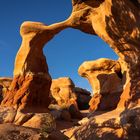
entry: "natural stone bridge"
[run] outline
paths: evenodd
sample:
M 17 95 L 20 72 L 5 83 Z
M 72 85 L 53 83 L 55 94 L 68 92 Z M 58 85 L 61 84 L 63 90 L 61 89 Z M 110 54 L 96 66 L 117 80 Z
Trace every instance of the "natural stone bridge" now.
M 22 37 L 22 43 L 20 48 L 17 54 L 15 62 L 14 74 L 14 78 L 7 95 L 2 102 L 2 106 L 13 106 L 17 109 L 23 110 L 28 112 L 33 111 L 37 112 L 38 110 L 42 112 L 46 112 L 46 109 L 49 104 L 49 93 L 51 82 L 51 78 L 48 72 L 48 68 L 45 57 L 43 54 L 43 49 L 44 45 L 54 37 L 58 33 L 66 28 L 74 28 L 90 34 L 96 35 L 103 39 L 116 53 L 119 57 L 118 63 L 120 64 L 122 76 L 123 84 L 123 91 L 121 95 L 120 100 L 117 106 L 117 110 L 124 110 L 138 107 L 140 100 L 140 39 L 140 15 L 139 4 L 137 0 L 97 0 L 72 0 L 73 8 L 72 13 L 69 18 L 65 21 L 48 26 L 41 23 L 35 22 L 24 22 L 21 26 L 20 32 Z

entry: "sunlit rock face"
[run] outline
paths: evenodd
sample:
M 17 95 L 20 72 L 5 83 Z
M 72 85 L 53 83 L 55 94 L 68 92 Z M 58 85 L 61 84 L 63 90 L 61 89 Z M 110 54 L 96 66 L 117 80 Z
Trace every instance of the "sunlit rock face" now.
M 77 128 L 71 138 L 72 140 L 77 139 L 75 140 L 113 139 L 111 140 L 122 139 L 131 139 L 136 140 L 140 139 L 139 131 L 140 133 L 139 124 L 139 117 L 140 91 L 140 44 L 140 8 L 138 0 L 122 0 L 72 0 L 72 4 L 73 8 L 71 16 L 67 20 L 63 22 L 48 26 L 41 23 L 33 22 L 26 22 L 22 24 L 20 31 L 22 38 L 22 43 L 15 60 L 14 76 L 8 92 L 5 98 L 3 99 L 1 107 L 3 107 L 1 111 L 2 119 L 6 120 L 6 122 L 13 122 L 17 109 L 27 112 L 46 112 L 50 101 L 49 98 L 49 92 L 51 84 L 51 78 L 48 72 L 48 67 L 45 58 L 43 54 L 43 48 L 44 44 L 50 40 L 58 33 L 65 28 L 70 27 L 77 29 L 90 34 L 97 35 L 110 45 L 110 46 L 116 53 L 119 57 L 119 62 L 121 69 L 123 87 L 123 91 L 118 104 L 116 110 L 102 114 L 97 115 L 93 113 L 89 121 L 85 124 Z M 5 106 L 10 106 L 14 107 L 13 109 L 13 113 L 11 113 L 12 110 L 6 112 L 3 110 Z M 99 84 L 97 84 L 98 89 L 94 87 L 96 92 L 99 88 Z M 9 115 L 5 118 L 4 113 Z M 116 78 L 116 74 L 115 73 L 115 79 L 120 79 Z M 116 88 L 115 85 L 111 87 Z M 24 121 L 24 114 L 22 117 L 23 119 Z M 114 77 L 110 79 L 114 80 Z M 105 83 L 110 83 L 109 81 Z M 102 98 L 98 98 L 99 100 Z
M 125 1 L 113 0 L 98 0 L 100 1 L 91 0 L 81 1 L 73 0 L 73 11 L 71 15 L 71 19 L 73 16 L 73 20 L 72 24 L 73 28 L 75 28 L 87 33 L 94 34 L 98 35 L 100 37 L 106 42 L 108 43 L 113 50 L 117 53 L 120 58 L 120 61 L 122 61 L 122 69 L 123 73 L 126 78 L 124 89 L 128 83 L 130 83 L 129 90 L 130 91 L 126 97 L 128 99 L 124 99 L 125 94 L 124 96 L 123 93 L 120 101 L 122 106 L 120 107 L 123 108 L 137 105 L 139 101 L 139 95 L 137 91 L 136 93 L 136 88 L 138 92 L 139 90 L 139 85 L 140 73 L 139 69 L 140 61 L 140 55 L 139 57 L 140 49 L 139 45 L 140 39 L 140 26 L 139 22 L 140 18 L 139 6 L 138 1 L 124 0 Z
M 72 80 L 68 77 L 60 77 L 62 78 L 54 79 L 52 81 L 51 88 L 52 104 L 56 104 L 57 105 L 62 109 L 68 109 L 72 104 L 76 107 L 74 108 L 81 109 L 88 109 L 88 104 L 91 98 L 90 94 L 91 94 L 90 92 L 84 89 L 77 87 L 75 87 L 75 85 Z
M 72 80 L 68 77 L 60 77 L 62 78 L 54 79 L 52 81 L 50 94 L 51 98 L 51 104 L 49 105 L 49 109 L 52 111 L 57 110 L 57 113 L 59 110 L 60 117 L 58 116 L 59 119 L 62 119 L 70 122 L 71 118 L 81 119 L 83 116 L 80 111 L 80 109 L 88 109 L 88 103 L 91 97 L 90 98 L 90 93 L 84 89 L 83 89 L 76 87 Z M 57 119 L 57 116 L 56 117 Z
M 54 79 L 52 81 L 51 90 L 51 94 L 53 98 L 54 98 L 59 106 L 63 108 L 69 108 L 70 105 L 73 104 L 77 106 L 76 98 L 77 100 L 77 98 L 74 92 L 75 85 L 74 84 L 72 80 L 68 77 L 60 77 L 62 78 Z
M 43 52 L 43 48 L 46 43 L 50 40 L 59 32 L 66 27 L 63 23 L 55 24 L 50 26 L 46 26 L 45 24 L 37 22 L 25 22 L 21 25 L 20 32 L 22 39 L 22 43 L 16 56 L 15 63 L 13 80 L 6 96 L 3 100 L 2 102 L 2 106 L 12 106 L 16 108 L 17 109 L 27 112 L 46 112 L 48 106 L 50 102 L 49 95 L 51 83 L 51 77 L 48 71 L 48 67 L 45 56 L 44 56 Z
M 140 63 L 140 23 L 139 25 L 140 19 L 140 6 L 138 0 L 122 0 L 124 1 L 116 0 L 88 0 L 84 1 L 72 0 L 73 4 L 73 10 L 71 16 L 74 20 L 72 23 L 73 28 L 75 28 L 87 33 L 97 35 L 110 45 L 110 46 L 116 53 L 119 57 L 119 61 L 121 68 L 123 88 L 123 92 L 122 93 L 116 110 L 106 114 L 96 116 L 93 112 L 92 118 L 87 124 L 80 127 L 75 131 L 75 133 L 71 139 L 75 139 L 78 140 L 82 139 L 86 140 L 103 139 L 139 139 L 140 137 L 138 133 L 140 131 L 136 124 L 139 123 L 139 113 L 140 107 L 139 109 L 140 99 L 140 69 L 139 71 Z M 120 115 L 122 120 L 126 119 L 126 122 L 120 120 Z M 133 132 L 133 137 L 132 134 L 132 130 Z M 127 110 L 127 112 L 123 110 Z
M 87 61 L 82 64 L 79 68 L 78 73 L 83 77 L 87 78 L 92 87 L 93 91 L 93 96 L 90 102 L 89 101 L 91 111 L 100 110 L 104 111 L 111 110 L 116 108 L 118 103 L 120 99 L 120 96 L 123 90 L 123 88 L 121 76 L 121 71 L 120 64 L 116 61 L 104 58 L 93 61 Z
M 15 106 L 16 108 L 25 109 L 33 109 L 33 106 L 37 110 L 40 108 L 47 107 L 49 103 L 49 91 L 51 83 L 51 77 L 48 72 L 48 67 L 46 61 L 46 59 L 43 53 L 43 45 L 51 38 L 49 34 L 47 38 L 47 34 L 43 33 L 44 27 L 45 27 L 43 24 L 39 23 L 26 22 L 22 24 L 20 31 L 22 38 L 22 43 L 15 60 L 14 77 L 11 85 L 7 95 L 2 102 L 2 105 L 11 106 Z

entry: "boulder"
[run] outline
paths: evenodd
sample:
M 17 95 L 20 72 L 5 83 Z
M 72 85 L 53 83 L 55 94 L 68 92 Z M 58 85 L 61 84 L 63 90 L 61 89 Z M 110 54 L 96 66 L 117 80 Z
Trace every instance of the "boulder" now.
M 49 107 L 52 110 L 61 110 L 61 115 L 60 119 L 67 120 L 65 121 L 70 121 L 72 117 L 73 118 L 82 118 L 82 116 L 79 110 L 78 105 L 79 101 L 81 104 L 79 105 L 84 106 L 86 106 L 87 102 L 88 101 L 86 100 L 90 101 L 85 96 L 88 96 L 91 94 L 89 92 L 79 88 L 76 88 L 72 80 L 68 77 L 60 77 L 62 78 L 54 79 L 52 81 L 51 90 L 52 102 Z M 81 98 L 83 97 L 83 99 L 86 99 L 84 102 Z M 86 95 L 80 94 L 84 92 L 84 93 Z M 85 105 L 83 104 L 86 103 Z
M 30 128 L 39 130 L 42 133 L 48 133 L 46 134 L 53 132 L 56 128 L 55 118 L 49 113 L 24 113 L 18 110 L 18 112 L 15 108 L 11 107 L 0 107 L 0 124 L 8 124 L 6 123 L 13 124 L 23 126 Z
M 50 133 L 56 129 L 56 124 L 54 118 L 51 114 L 47 113 L 36 113 L 36 114 L 23 124 L 22 126 L 33 128 L 39 129 L 42 133 L 43 132 Z
M 122 80 L 120 76 L 121 71 L 120 64 L 116 61 L 104 58 L 93 61 L 87 61 L 82 64 L 79 68 L 78 73 L 83 77 L 87 78 L 92 87 L 93 91 L 93 96 L 89 103 L 90 105 L 90 110 L 98 110 L 103 111 L 108 110 L 112 110 L 116 108 L 120 99 L 120 96 L 123 90 Z M 113 102 L 110 102 L 111 101 Z
M 58 131 L 54 131 L 51 133 L 41 132 L 40 130 L 27 127 L 19 126 L 12 124 L 0 124 L 0 139 L 3 140 L 55 140 L 59 138 L 59 140 L 68 140 L 68 136 L 67 138 L 64 134 L 57 130 Z

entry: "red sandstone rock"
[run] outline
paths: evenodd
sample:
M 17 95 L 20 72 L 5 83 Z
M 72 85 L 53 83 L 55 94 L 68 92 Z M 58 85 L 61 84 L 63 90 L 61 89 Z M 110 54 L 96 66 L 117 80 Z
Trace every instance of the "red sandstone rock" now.
M 140 26 L 139 21 L 140 17 L 139 10 L 139 1 L 125 0 L 122 1 L 118 0 L 97 0 L 99 1 L 91 0 L 72 0 L 73 4 L 73 10 L 71 16 L 62 24 L 58 24 L 47 27 L 39 23 L 31 23 L 29 29 L 25 27 L 28 23 L 23 24 L 24 30 L 21 34 L 25 35 L 23 41 L 24 47 L 21 47 L 17 56 L 22 60 L 15 63 L 16 68 L 14 72 L 14 79 L 12 85 L 16 85 L 13 89 L 11 85 L 11 88 L 10 93 L 2 103 L 2 105 L 9 106 L 7 105 L 17 106 L 18 109 L 21 105 L 24 110 L 28 104 L 28 98 L 23 100 L 21 95 L 19 100 L 13 98 L 18 97 L 17 92 L 22 86 L 30 91 L 30 85 L 27 89 L 28 83 L 23 86 L 15 76 L 20 77 L 19 79 L 25 79 L 26 75 L 31 72 L 37 76 L 39 71 L 44 73 L 45 67 L 39 62 L 43 62 L 38 59 L 37 55 L 35 55 L 35 61 L 37 65 L 34 63 L 29 63 L 34 61 L 34 53 L 29 53 L 32 49 L 36 52 L 33 48 L 37 48 L 29 46 L 30 42 L 33 46 L 38 46 L 37 40 L 42 40 L 44 44 L 41 44 L 42 47 L 46 42 L 46 34 L 50 33 L 50 31 L 53 31 L 49 37 L 49 41 L 56 33 L 67 27 L 70 27 L 82 30 L 84 32 L 97 35 L 110 45 L 113 50 L 117 53 L 120 58 L 119 61 L 121 66 L 121 70 L 123 75 L 124 91 L 122 94 L 120 102 L 116 110 L 109 113 L 95 116 L 85 125 L 78 128 L 71 139 L 75 139 L 78 140 L 82 139 L 86 140 L 103 139 L 132 139 L 134 140 L 139 139 L 139 128 L 137 124 L 139 117 L 140 91 L 140 73 L 139 69 L 140 65 Z M 33 93 L 29 92 L 30 96 L 28 97 L 34 97 Z M 126 122 L 120 121 L 120 116 L 122 117 L 121 120 L 126 119 Z M 29 39 L 33 39 L 31 43 Z M 39 58 L 44 58 L 42 57 L 39 55 Z M 25 60 L 26 56 L 28 61 Z M 16 103 L 12 101 L 16 100 Z M 38 108 L 40 106 L 34 106 Z M 34 30 L 32 33 L 32 28 Z M 27 49 L 22 49 L 25 47 Z M 48 100 L 48 95 L 46 99 Z M 40 51 L 39 54 L 42 54 Z M 117 113 L 117 115 L 114 114 Z
M 47 108 L 50 102 L 49 95 L 51 83 L 51 77 L 48 72 L 48 67 L 46 61 L 46 59 L 43 53 L 43 48 L 45 44 L 46 43 L 51 39 L 55 36 L 54 35 L 61 31 L 62 29 L 66 28 L 63 24 L 63 22 L 58 24 L 50 25 L 52 26 L 47 26 L 41 23 L 37 22 L 24 22 L 21 26 L 20 31 L 21 37 L 22 35 L 22 43 L 20 48 L 17 54 L 15 61 L 14 73 L 14 77 L 12 83 L 8 92 L 6 96 L 2 102 L 2 106 L 12 106 L 16 108 L 25 112 L 47 112 Z

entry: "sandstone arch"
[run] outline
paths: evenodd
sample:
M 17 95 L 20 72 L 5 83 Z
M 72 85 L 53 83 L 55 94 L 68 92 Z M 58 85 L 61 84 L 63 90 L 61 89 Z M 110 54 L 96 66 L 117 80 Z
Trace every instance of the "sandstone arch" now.
M 101 0 L 97 1 L 93 0 L 84 0 L 86 1 L 78 0 L 73 0 L 73 11 L 71 16 L 74 17 L 73 27 L 81 30 L 82 31 L 97 35 L 110 45 L 111 48 L 117 53 L 120 58 L 119 60 L 121 65 L 122 73 L 127 76 L 126 77 L 126 81 L 124 87 L 126 90 L 124 88 L 124 93 L 122 94 L 120 102 L 118 106 L 120 108 L 127 108 L 138 105 L 139 100 L 140 93 L 139 87 L 140 73 L 139 69 L 140 65 L 140 55 L 139 57 L 140 51 L 139 43 L 140 41 L 140 23 L 139 25 L 140 19 L 139 5 L 138 1 L 122 0 L 124 1 L 116 0 Z M 136 2 L 137 4 L 134 3 Z
M 75 130 L 74 136 L 70 139 L 82 139 L 87 140 L 92 139 L 139 139 L 139 133 L 140 127 L 136 126 L 140 124 L 139 118 L 139 114 L 140 110 L 139 106 L 140 96 L 140 69 L 139 71 L 140 63 L 140 46 L 139 48 L 140 42 L 140 13 L 139 8 L 140 6 L 139 1 L 135 0 L 134 1 L 130 0 L 97 0 L 99 1 L 93 0 L 84 0 L 86 1 L 78 0 L 73 0 L 73 12 L 72 16 L 77 15 L 75 22 L 75 28 L 82 30 L 82 31 L 97 35 L 110 45 L 111 48 L 118 54 L 119 58 L 119 63 L 120 63 L 123 76 L 123 80 L 125 83 L 123 86 L 123 91 L 119 102 L 116 110 L 99 115 L 99 116 L 93 113 L 93 115 L 88 122 L 84 126 L 84 124 Z M 85 24 L 89 24 L 92 26 L 85 26 Z M 83 17 L 80 13 L 85 13 Z M 90 31 L 91 27 L 93 30 Z
M 47 65 L 42 51 L 43 45 L 53 38 L 55 34 L 59 33 L 63 29 L 70 27 L 81 30 L 81 31 L 92 34 L 97 35 L 110 45 L 111 48 L 118 54 L 122 72 L 125 79 L 124 90 L 122 94 L 120 102 L 117 109 L 123 108 L 123 110 L 119 110 L 119 114 L 115 115 L 110 113 L 104 114 L 103 115 L 104 118 L 100 115 L 94 117 L 90 119 L 90 121 L 76 130 L 72 139 L 76 138 L 76 140 L 81 139 L 94 139 L 99 138 L 112 139 L 116 139 L 124 137 L 132 139 L 139 139 L 139 133 L 140 127 L 136 124 L 140 124 L 139 114 L 140 84 L 140 46 L 140 16 L 139 5 L 138 1 L 126 0 L 72 0 L 73 4 L 73 10 L 71 15 L 66 21 L 56 24 L 48 26 L 41 23 L 26 22 L 22 24 L 21 29 L 21 33 L 23 40 L 21 47 L 17 55 L 16 60 L 14 74 L 14 78 L 10 87 L 10 89 L 7 95 L 2 102 L 2 106 L 12 106 L 20 110 L 32 112 L 38 111 L 42 112 L 46 112 L 47 107 L 49 103 L 48 94 L 50 86 L 51 80 L 48 71 Z M 36 85 L 41 82 L 40 87 L 36 86 Z M 22 58 L 22 61 L 20 62 L 19 58 Z M 125 108 L 127 111 L 122 112 Z M 42 92 L 38 91 L 40 88 Z M 135 107 L 131 109 L 131 107 Z M 15 117 L 11 118 L 14 119 Z
M 27 54 L 35 47 L 30 48 L 29 46 L 34 44 L 38 46 L 39 45 L 41 49 L 44 44 L 52 38 L 56 34 L 62 30 L 68 27 L 72 27 L 73 28 L 78 29 L 84 32 L 97 35 L 110 45 L 111 48 L 117 53 L 120 58 L 122 73 L 126 75 L 126 82 L 124 88 L 126 87 L 129 91 L 123 94 L 122 95 L 119 107 L 122 106 L 126 108 L 132 106 L 137 105 L 139 101 L 139 87 L 140 71 L 138 70 L 140 63 L 140 59 L 139 55 L 140 51 L 139 47 L 140 35 L 140 24 L 138 24 L 140 18 L 139 7 L 135 6 L 135 2 L 124 0 L 123 1 L 117 0 L 97 0 L 99 1 L 91 0 L 72 0 L 73 10 L 71 16 L 64 22 L 48 26 L 44 25 L 40 23 L 31 23 L 26 29 L 27 22 L 22 25 L 21 32 L 22 36 L 24 36 L 22 46 L 26 43 L 27 50 Z M 34 61 L 29 58 L 33 58 L 32 53 L 23 59 L 24 61 L 19 64 L 18 63 L 18 56 L 23 54 L 19 54 L 22 50 L 23 47 L 21 47 L 18 53 L 16 59 L 14 75 L 18 75 L 23 74 L 25 78 L 25 75 L 30 71 L 34 73 L 43 72 L 47 73 L 47 65 L 46 68 L 43 66 L 38 69 L 35 64 L 27 64 L 23 62 L 29 59 L 32 63 Z M 17 104 L 18 101 L 13 101 L 12 97 L 6 97 L 2 104 L 5 105 L 10 101 L 10 104 Z M 36 61 L 38 66 L 41 65 L 42 60 L 43 60 L 45 64 L 45 60 L 42 56 L 42 59 L 40 62 L 37 58 Z M 40 50 L 39 52 L 43 56 L 42 52 Z M 38 44 L 39 40 L 41 43 Z M 38 52 L 35 48 L 36 52 Z M 12 88 L 12 83 L 11 88 Z M 127 98 L 126 96 L 127 93 Z M 21 100 L 20 103 L 21 105 Z

